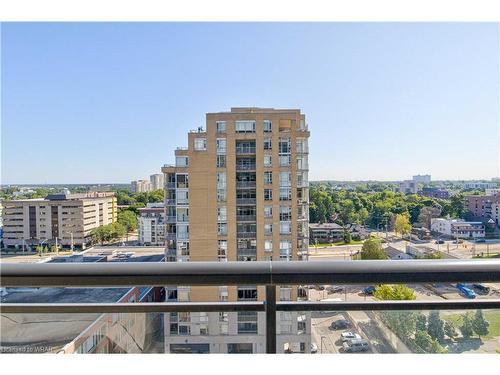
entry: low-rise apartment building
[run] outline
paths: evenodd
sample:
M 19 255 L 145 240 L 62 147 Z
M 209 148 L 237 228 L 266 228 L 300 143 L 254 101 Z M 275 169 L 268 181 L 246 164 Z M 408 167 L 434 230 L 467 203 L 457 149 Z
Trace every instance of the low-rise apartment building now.
M 396 190 L 401 193 L 408 194 L 417 194 L 418 188 L 418 182 L 417 182 L 413 180 L 406 180 L 402 182 L 401 182 Z
M 83 248 L 90 243 L 92 229 L 115 222 L 117 217 L 116 199 L 113 192 L 90 192 L 79 194 L 52 194 L 40 199 L 7 200 L 3 202 L 4 237 L 3 242 L 5 247 L 12 247 L 35 246 L 40 243 L 53 244 L 57 241 L 58 245 L 65 247 L 72 247 Z
M 498 187 L 497 183 L 493 182 L 469 182 L 464 184 L 464 188 L 465 190 L 484 189 L 493 189 Z
M 439 233 L 450 237 L 470 239 L 477 238 L 481 238 L 485 237 L 485 225 L 481 222 L 469 221 L 465 221 L 458 219 L 433 218 L 431 221 L 431 231 Z
M 165 207 L 163 203 L 148 203 L 146 207 L 138 209 L 139 214 L 138 221 L 138 241 L 140 245 L 165 246 L 165 228 L 166 222 L 165 211 Z
M 466 197 L 466 203 L 465 201 L 466 208 L 475 219 L 479 220 L 486 221 L 491 218 L 493 218 L 492 213 L 492 208 L 494 204 L 500 204 L 500 194 L 490 196 L 484 195 L 471 195 Z
M 430 187 L 425 187 L 419 192 L 419 196 L 420 195 L 433 198 L 446 199 L 450 198 L 450 192 L 447 190 L 438 188 Z

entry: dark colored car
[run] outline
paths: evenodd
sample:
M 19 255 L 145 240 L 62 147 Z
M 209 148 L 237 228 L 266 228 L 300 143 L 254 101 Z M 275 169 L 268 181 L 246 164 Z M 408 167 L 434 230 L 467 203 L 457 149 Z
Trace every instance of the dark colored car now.
M 473 284 L 472 286 L 476 291 L 479 294 L 484 295 L 488 295 L 490 292 L 490 288 L 485 286 L 481 284 Z
M 437 240 L 436 239 L 435 244 L 443 244 L 446 242 L 443 240 Z
M 376 288 L 373 286 L 369 286 L 363 289 L 363 293 L 366 295 L 373 295 L 375 291 Z
M 483 238 L 478 238 L 474 241 L 477 243 L 483 243 L 487 241 Z
M 330 328 L 334 330 L 343 329 L 349 328 L 351 325 L 350 321 L 343 319 L 339 320 L 337 320 L 331 323 L 331 324 Z

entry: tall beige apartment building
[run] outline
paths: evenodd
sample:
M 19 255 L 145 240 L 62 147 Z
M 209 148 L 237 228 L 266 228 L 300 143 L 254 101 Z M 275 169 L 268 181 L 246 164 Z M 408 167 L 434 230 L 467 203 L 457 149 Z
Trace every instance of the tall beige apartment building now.
M 3 202 L 3 211 L 4 233 L 3 242 L 6 247 L 34 246 L 42 242 L 53 244 L 57 238 L 58 244 L 64 247 L 73 247 L 84 248 L 90 241 L 90 233 L 93 228 L 116 222 L 117 216 L 116 199 L 113 192 L 91 192 L 80 194 L 55 194 L 49 195 L 45 198 L 37 199 L 7 200 Z
M 188 133 L 188 148 L 178 148 L 175 152 L 175 165 L 165 165 L 162 169 L 165 175 L 166 239 L 166 261 L 244 261 L 271 260 L 275 261 L 306 260 L 308 248 L 308 131 L 303 114 L 298 109 L 232 108 L 230 112 L 208 113 L 206 117 L 206 127 Z M 247 312 L 243 313 L 192 313 L 166 314 L 165 337 L 167 351 L 174 352 L 265 352 L 265 316 L 261 313 Z M 264 300 L 264 287 L 250 286 L 233 287 L 198 287 L 172 286 L 167 288 L 167 299 L 179 301 L 215 301 Z M 296 351 L 308 352 L 310 348 L 310 320 L 307 314 L 282 313 L 278 326 L 278 346 L 294 347 Z M 282 286 L 278 293 L 283 301 L 305 297 L 303 289 Z

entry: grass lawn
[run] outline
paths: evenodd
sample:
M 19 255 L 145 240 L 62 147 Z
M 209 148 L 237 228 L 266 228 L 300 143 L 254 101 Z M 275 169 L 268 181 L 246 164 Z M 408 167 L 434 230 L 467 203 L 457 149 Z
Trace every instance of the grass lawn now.
M 364 242 L 364 240 L 351 240 L 351 242 L 347 244 L 342 241 L 337 242 L 333 243 L 334 246 L 338 246 L 351 245 L 363 244 Z
M 478 255 L 474 256 L 474 259 L 481 259 L 496 258 L 500 258 L 500 253 L 490 253 L 489 255 L 485 254 L 482 256 Z
M 483 314 L 485 318 L 489 323 L 489 331 L 488 335 L 482 338 L 487 340 L 496 337 L 500 336 L 500 311 L 493 311 L 483 310 Z M 463 323 L 462 314 L 451 314 L 447 315 L 443 315 L 443 319 L 453 322 L 458 331 L 460 327 L 461 327 Z

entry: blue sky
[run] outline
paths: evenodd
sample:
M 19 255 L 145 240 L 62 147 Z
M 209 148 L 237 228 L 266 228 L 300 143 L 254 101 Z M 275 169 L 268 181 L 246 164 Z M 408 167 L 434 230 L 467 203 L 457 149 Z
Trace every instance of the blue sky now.
M 204 124 L 205 113 L 228 110 L 233 106 L 255 106 L 303 109 L 310 128 L 310 180 L 406 179 L 417 173 L 430 173 L 434 179 L 462 179 L 499 177 L 499 24 L 459 23 L 426 24 L 370 23 L 65 23 L 3 23 L 1 36 L 2 142 L 2 183 L 71 183 L 126 182 L 158 173 L 162 164 L 173 161 L 173 148 L 186 145 L 188 130 Z

